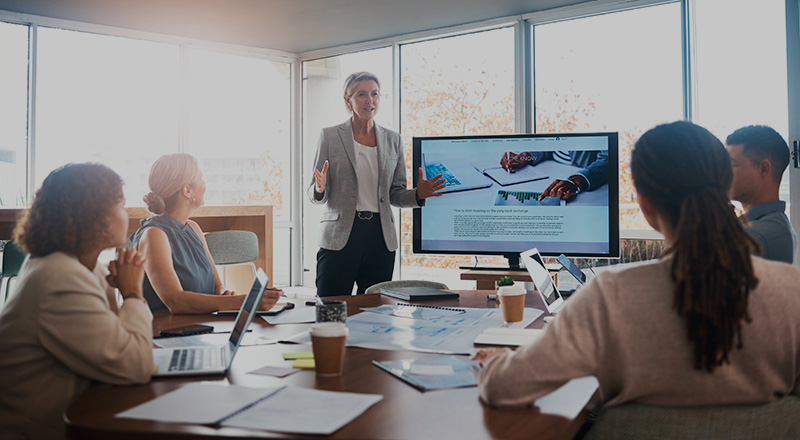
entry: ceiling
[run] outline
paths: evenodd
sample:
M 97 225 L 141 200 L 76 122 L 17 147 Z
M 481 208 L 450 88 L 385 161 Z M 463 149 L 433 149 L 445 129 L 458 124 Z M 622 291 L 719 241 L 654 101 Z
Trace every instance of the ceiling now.
M 586 2 L 588 0 L 0 0 L 1 10 L 172 35 L 183 37 L 299 53 L 390 37 L 415 32 L 551 9 Z

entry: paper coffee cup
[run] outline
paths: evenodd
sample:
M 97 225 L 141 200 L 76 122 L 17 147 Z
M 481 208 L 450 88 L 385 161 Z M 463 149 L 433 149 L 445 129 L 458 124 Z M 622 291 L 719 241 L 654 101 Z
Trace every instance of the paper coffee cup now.
M 498 289 L 497 293 L 503 315 L 504 321 L 508 323 L 519 322 L 523 320 L 526 291 L 520 286 L 512 285 L 514 286 L 503 286 Z
M 310 332 L 315 363 L 316 374 L 320 376 L 337 376 L 342 374 L 344 365 L 346 338 L 348 330 L 345 324 L 337 322 L 325 322 L 312 325 Z

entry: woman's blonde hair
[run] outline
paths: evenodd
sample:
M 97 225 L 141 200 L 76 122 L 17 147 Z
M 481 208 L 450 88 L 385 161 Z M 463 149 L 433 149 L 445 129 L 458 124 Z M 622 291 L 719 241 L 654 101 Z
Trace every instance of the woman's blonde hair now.
M 376 75 L 365 71 L 350 74 L 345 81 L 344 90 L 344 97 L 346 101 L 346 107 L 349 113 L 353 111 L 347 103 L 348 100 L 353 96 L 355 87 L 359 82 L 368 81 L 373 81 L 377 84 L 379 92 L 381 88 L 380 82 Z
M 143 197 L 149 211 L 155 214 L 162 214 L 173 209 L 177 202 L 182 188 L 195 182 L 200 178 L 201 174 L 196 158 L 188 154 L 177 153 L 163 156 L 156 160 L 151 168 L 149 179 L 150 192 Z

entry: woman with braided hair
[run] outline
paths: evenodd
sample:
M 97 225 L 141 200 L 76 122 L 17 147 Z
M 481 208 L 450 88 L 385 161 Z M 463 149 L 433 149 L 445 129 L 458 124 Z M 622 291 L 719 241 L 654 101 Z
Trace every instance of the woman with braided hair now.
M 573 378 L 591 375 L 598 377 L 603 405 L 610 406 L 630 401 L 664 406 L 734 404 L 767 402 L 788 394 L 800 394 L 800 298 L 796 286 L 800 269 L 750 255 L 758 246 L 739 223 L 726 195 L 732 179 L 730 159 L 720 141 L 705 129 L 688 122 L 677 122 L 652 128 L 637 141 L 632 154 L 631 169 L 641 211 L 650 225 L 664 235 L 667 250 L 660 260 L 639 263 L 620 270 L 602 272 L 571 298 L 540 340 L 517 350 L 484 350 L 474 356 L 484 365 L 479 382 L 481 398 L 492 406 L 527 405 Z

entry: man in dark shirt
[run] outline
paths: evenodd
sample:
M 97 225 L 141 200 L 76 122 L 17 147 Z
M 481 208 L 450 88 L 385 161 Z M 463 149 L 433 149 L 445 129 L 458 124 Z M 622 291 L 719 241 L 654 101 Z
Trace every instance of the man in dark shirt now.
M 733 177 L 730 193 L 730 198 L 742 203 L 748 223 L 747 230 L 761 244 L 764 258 L 793 264 L 797 245 L 797 237 L 785 213 L 786 203 L 779 199 L 779 193 L 781 178 L 789 162 L 789 148 L 784 139 L 772 127 L 753 125 L 735 130 L 726 140 L 727 149 L 731 158 Z

